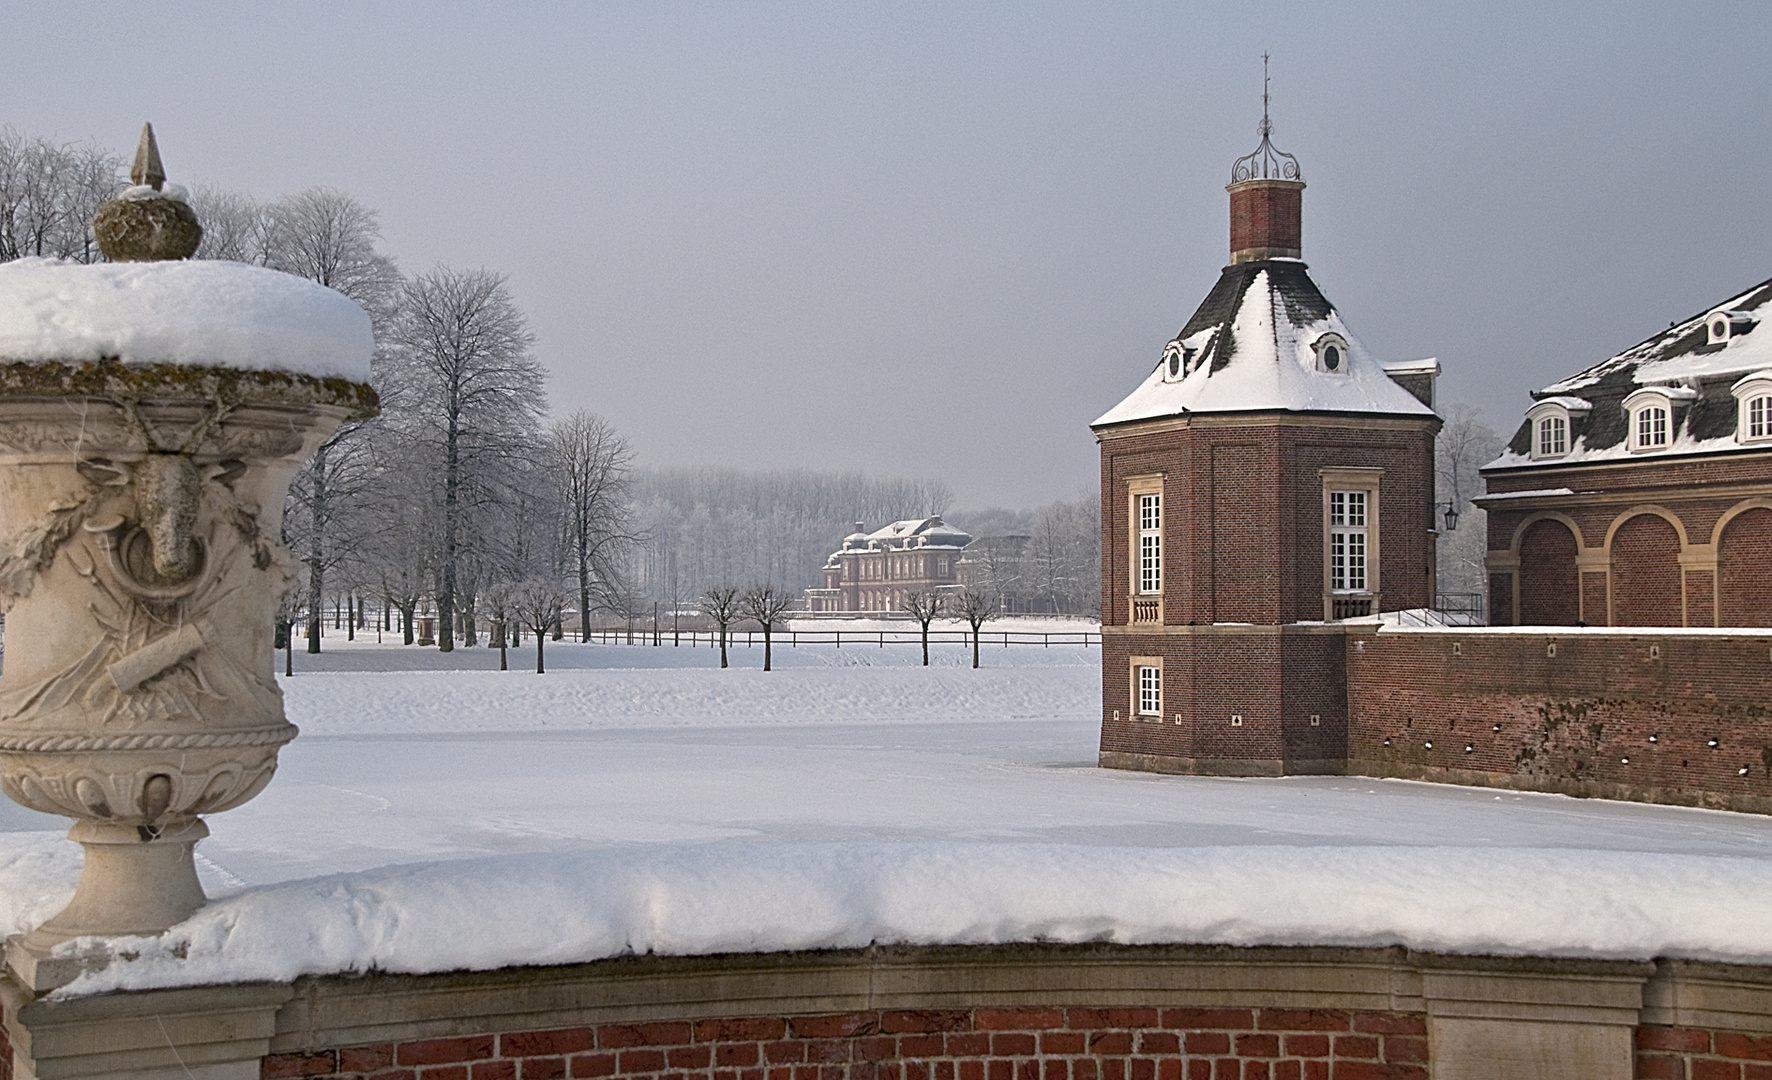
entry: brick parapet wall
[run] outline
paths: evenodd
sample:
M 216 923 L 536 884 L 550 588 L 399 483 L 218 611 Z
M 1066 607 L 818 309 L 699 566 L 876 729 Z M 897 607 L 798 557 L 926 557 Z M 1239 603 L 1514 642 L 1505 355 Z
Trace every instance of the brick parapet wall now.
M 550 1030 L 483 1034 L 267 1055 L 261 1068 L 264 1080 L 305 1077 L 363 1080 L 528 1080 L 564 1078 L 671 1080 L 1221 1080 L 1427 1080 L 1427 1020 L 1419 1014 L 1314 1009 L 1053 1007 L 886 1010 L 821 1015 L 758 1017 L 586 1026 Z
M 1389 632 L 1356 636 L 1348 657 L 1349 772 L 1772 813 L 1772 636 L 1588 631 L 1472 631 Z

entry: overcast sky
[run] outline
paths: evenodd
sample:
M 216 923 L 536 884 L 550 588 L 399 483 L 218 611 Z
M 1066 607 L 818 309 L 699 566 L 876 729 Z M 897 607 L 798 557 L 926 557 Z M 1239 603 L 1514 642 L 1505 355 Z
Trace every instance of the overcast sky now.
M 1772 275 L 1772 20 L 1750 3 L 1188 4 L 1184 3 L 276 4 L 7 4 L 0 122 L 26 133 L 132 149 L 142 119 L 153 120 L 171 179 L 235 187 L 268 198 L 319 182 L 347 188 L 380 212 L 387 248 L 407 271 L 442 263 L 502 270 L 534 326 L 557 414 L 583 407 L 604 414 L 632 438 L 642 463 L 833 467 L 946 479 L 964 505 L 1032 505 L 1092 488 L 1098 460 L 1087 424 L 1137 385 L 1226 263 L 1228 167 L 1257 143 L 1263 51 L 1272 52 L 1275 144 L 1299 157 L 1306 181 L 1304 257 L 1355 333 L 1382 359 L 1441 358 L 1443 401 L 1470 401 L 1508 433 L 1532 389 L 1570 373 Z

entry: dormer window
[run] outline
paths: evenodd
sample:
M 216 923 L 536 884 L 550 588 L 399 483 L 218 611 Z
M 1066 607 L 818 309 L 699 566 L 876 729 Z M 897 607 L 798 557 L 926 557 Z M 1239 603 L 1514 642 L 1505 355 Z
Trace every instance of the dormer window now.
M 1724 343 L 1751 330 L 1756 321 L 1751 312 L 1722 310 L 1711 313 L 1706 319 L 1707 335 L 1707 344 L 1715 345 Z
M 1329 333 L 1318 338 L 1313 347 L 1316 355 L 1316 366 L 1319 371 L 1336 374 L 1346 374 L 1348 367 L 1348 348 L 1346 340 L 1337 334 Z
M 1187 372 L 1188 350 L 1178 341 L 1173 341 L 1164 349 L 1162 367 L 1164 381 L 1169 382 L 1180 381 Z
M 1530 457 L 1535 460 L 1552 459 L 1565 456 L 1573 449 L 1574 439 L 1573 413 L 1587 413 L 1591 407 L 1587 401 L 1572 397 L 1558 397 L 1541 401 L 1526 412 L 1532 434 Z
M 1537 435 L 1536 448 L 1534 456 L 1544 458 L 1562 456 L 1567 453 L 1568 441 L 1568 419 L 1564 416 L 1559 414 L 1542 417 L 1537 423 Z
M 1641 388 L 1626 397 L 1621 404 L 1627 413 L 1629 426 L 1629 449 L 1634 452 L 1647 452 L 1665 449 L 1671 445 L 1673 432 L 1673 408 L 1675 401 L 1685 402 L 1696 398 L 1695 392 L 1685 387 L 1656 386 Z
M 1737 441 L 1743 443 L 1772 443 L 1772 369 L 1751 374 L 1737 382 L 1731 389 L 1738 402 Z

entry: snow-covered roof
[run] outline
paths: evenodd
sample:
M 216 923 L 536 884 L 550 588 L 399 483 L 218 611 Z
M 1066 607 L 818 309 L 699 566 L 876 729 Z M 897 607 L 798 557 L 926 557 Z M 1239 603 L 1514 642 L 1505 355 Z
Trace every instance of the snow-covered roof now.
M 358 305 L 341 294 L 305 279 L 268 269 L 224 261 L 129 262 L 86 265 L 58 259 L 27 258 L 0 265 L 0 362 L 81 362 L 115 359 L 127 364 L 163 363 L 285 372 L 368 382 L 374 344 L 369 318 Z
M 1433 416 L 1433 410 L 1391 378 L 1385 367 L 1356 339 L 1308 274 L 1306 264 L 1289 258 L 1228 265 L 1203 303 L 1165 351 L 1164 358 L 1136 390 L 1092 424 L 1096 427 L 1201 412 L 1295 411 Z M 1318 349 L 1330 334 L 1346 344 L 1337 370 L 1323 370 Z M 1438 362 L 1415 361 L 1411 374 L 1432 374 Z M 1179 352 L 1178 373 L 1171 375 L 1169 357 Z
M 1533 393 L 1535 409 L 1547 403 L 1565 404 L 1572 413 L 1588 407 L 1587 416 L 1573 416 L 1568 454 L 1533 459 L 1530 421 L 1522 424 L 1500 456 L 1484 467 L 1486 471 L 1740 450 L 1736 432 L 1738 411 L 1731 387 L 1743 377 L 1772 367 L 1772 329 L 1757 326 L 1772 313 L 1771 279 L 1692 316 L 1591 367 Z M 1675 406 L 1674 429 L 1668 445 L 1648 452 L 1629 448 L 1626 400 L 1644 390 L 1659 391 Z
M 901 549 L 919 547 L 937 547 L 962 548 L 972 541 L 972 535 L 944 523 L 940 515 L 924 518 L 898 520 L 870 533 L 854 533 L 844 538 L 840 551 L 834 554 L 826 565 L 831 565 L 841 551 Z

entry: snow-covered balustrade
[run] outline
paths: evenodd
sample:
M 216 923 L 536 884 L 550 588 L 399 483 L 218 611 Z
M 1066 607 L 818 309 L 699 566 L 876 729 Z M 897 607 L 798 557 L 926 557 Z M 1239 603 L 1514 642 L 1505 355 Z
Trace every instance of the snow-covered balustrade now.
M 366 314 L 338 293 L 287 275 L 239 264 L 189 262 L 202 232 L 180 192 L 166 185 L 150 130 L 145 131 L 130 191 L 100 209 L 93 226 L 110 265 L 28 258 L 0 267 L 0 594 L 9 629 L 0 702 L 0 788 L 20 804 L 77 820 L 70 834 L 86 848 L 80 887 L 64 911 L 7 948 L 8 969 L 24 986 L 43 991 L 107 961 L 100 938 L 160 933 L 204 904 L 191 849 L 208 832 L 200 817 L 251 800 L 270 781 L 280 747 L 295 736 L 274 679 L 270 639 L 276 606 L 290 583 L 290 561 L 279 541 L 280 509 L 299 464 L 346 418 L 374 414 L 377 396 L 367 383 L 373 343 Z

